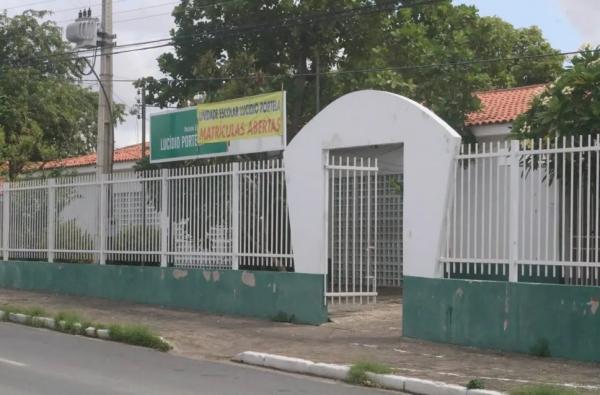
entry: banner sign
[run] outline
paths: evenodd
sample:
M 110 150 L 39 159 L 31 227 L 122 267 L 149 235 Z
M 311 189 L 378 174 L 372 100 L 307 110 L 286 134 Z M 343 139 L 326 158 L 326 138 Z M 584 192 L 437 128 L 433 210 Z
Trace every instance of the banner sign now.
M 272 136 L 285 136 L 286 123 L 285 118 L 285 92 L 280 92 L 270 93 L 220 102 L 201 104 L 197 106 L 198 112 L 198 141 L 203 144 L 229 141 L 243 139 L 253 139 Z
M 195 159 L 204 156 L 213 156 L 216 154 L 226 154 L 228 151 L 227 143 L 205 144 L 198 144 L 197 139 L 196 125 L 197 121 L 196 108 L 193 107 L 165 113 L 151 115 L 150 120 L 150 137 L 151 141 L 150 148 L 150 156 L 151 162 L 163 162 L 177 160 Z
M 207 158 L 219 156 L 234 155 L 283 150 L 286 144 L 285 105 L 285 91 L 271 94 L 262 95 L 218 103 L 214 103 L 163 112 L 150 115 L 150 162 L 155 163 Z M 201 139 L 201 130 L 205 130 L 205 140 Z M 199 118 L 204 117 L 204 122 Z

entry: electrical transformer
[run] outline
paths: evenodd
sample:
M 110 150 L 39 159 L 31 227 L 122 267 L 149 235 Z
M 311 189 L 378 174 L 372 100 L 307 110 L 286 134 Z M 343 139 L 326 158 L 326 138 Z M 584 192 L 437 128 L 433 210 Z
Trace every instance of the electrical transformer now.
M 66 33 L 67 40 L 75 44 L 77 49 L 82 48 L 89 49 L 97 46 L 99 22 L 98 18 L 94 18 L 83 16 L 67 26 Z

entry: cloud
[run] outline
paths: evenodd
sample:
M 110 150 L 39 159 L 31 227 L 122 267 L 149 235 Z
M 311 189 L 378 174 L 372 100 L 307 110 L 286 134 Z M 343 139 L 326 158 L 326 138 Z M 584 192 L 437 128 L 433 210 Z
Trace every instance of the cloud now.
M 582 36 L 583 43 L 589 43 L 593 45 L 600 45 L 600 25 L 598 22 L 600 19 L 600 1 L 596 0 L 560 0 L 560 6 L 567 16 L 572 25 Z

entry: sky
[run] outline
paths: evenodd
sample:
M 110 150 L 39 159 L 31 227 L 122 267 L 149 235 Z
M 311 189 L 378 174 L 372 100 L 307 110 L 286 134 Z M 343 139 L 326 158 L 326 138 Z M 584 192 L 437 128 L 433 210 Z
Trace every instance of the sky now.
M 454 4 L 465 4 L 477 6 L 481 15 L 496 15 L 519 27 L 536 25 L 541 28 L 545 36 L 555 48 L 565 51 L 577 50 L 585 43 L 600 45 L 600 0 L 454 0 Z M 113 0 L 113 9 L 114 31 L 118 45 L 169 37 L 169 32 L 174 26 L 173 19 L 170 13 L 178 1 L 170 0 Z M 53 11 L 51 18 L 64 27 L 75 19 L 80 8 L 91 8 L 94 16 L 99 16 L 101 0 L 2 0 L 0 10 L 6 9 L 9 15 L 20 13 L 26 9 L 43 9 Z M 143 76 L 162 77 L 155 59 L 165 51 L 165 47 L 151 50 L 114 55 L 114 79 L 136 79 Z M 115 146 L 121 147 L 141 142 L 141 125 L 136 116 L 129 116 L 125 122 L 115 128 Z M 136 103 L 136 90 L 130 83 L 116 82 L 114 86 L 114 100 L 123 103 L 129 108 Z M 161 110 L 149 108 L 148 114 Z M 96 83 L 92 88 L 97 89 Z

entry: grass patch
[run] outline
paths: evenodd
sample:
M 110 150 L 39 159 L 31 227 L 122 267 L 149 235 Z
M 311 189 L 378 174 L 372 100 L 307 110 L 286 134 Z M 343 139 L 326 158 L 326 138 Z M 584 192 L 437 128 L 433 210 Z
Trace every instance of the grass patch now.
M 62 321 L 69 323 L 81 322 L 83 318 L 76 313 L 69 311 L 59 311 L 54 317 L 54 318 L 57 322 Z
M 6 304 L 1 306 L 0 305 L 0 309 L 6 313 L 5 320 L 8 320 L 8 314 L 12 313 L 17 314 L 22 314 L 29 315 L 33 317 L 46 316 L 47 312 L 43 308 L 35 307 L 29 308 L 25 308 Z
M 139 325 L 106 325 L 95 323 L 84 318 L 75 312 L 69 311 L 61 311 L 53 315 L 56 325 L 55 329 L 66 333 L 75 334 L 85 334 L 85 329 L 92 326 L 96 329 L 109 329 L 110 339 L 114 341 L 151 348 L 161 351 L 166 351 L 170 350 L 171 346 L 156 334 L 146 327 Z M 28 315 L 32 317 L 53 317 L 42 308 L 23 308 L 6 304 L 0 306 L 0 310 L 5 312 L 3 319 L 8 322 L 9 313 L 20 313 Z M 42 326 L 41 324 L 30 318 L 25 324 L 33 326 Z
M 59 311 L 54 317 L 58 329 L 68 333 L 77 334 L 82 333 L 86 326 L 84 326 L 85 320 L 83 320 L 81 316 L 76 313 L 69 311 Z M 61 321 L 64 321 L 64 326 L 61 326 Z
M 535 386 L 529 386 L 517 389 L 510 392 L 511 395 L 580 395 L 581 393 L 576 391 L 572 389 L 550 386 L 544 385 L 537 385 Z
M 151 348 L 161 351 L 167 351 L 171 348 L 169 344 L 164 341 L 156 334 L 146 327 L 138 325 L 109 325 L 110 339 L 119 342 Z
M 376 362 L 371 362 L 363 361 L 353 364 L 350 368 L 350 370 L 347 378 L 347 382 L 358 385 L 372 386 L 375 384 L 367 377 L 367 372 L 381 374 L 387 374 L 391 373 L 391 369 L 387 366 Z
M 473 379 L 469 381 L 466 386 L 467 389 L 484 389 L 485 387 L 483 381 L 479 379 Z

